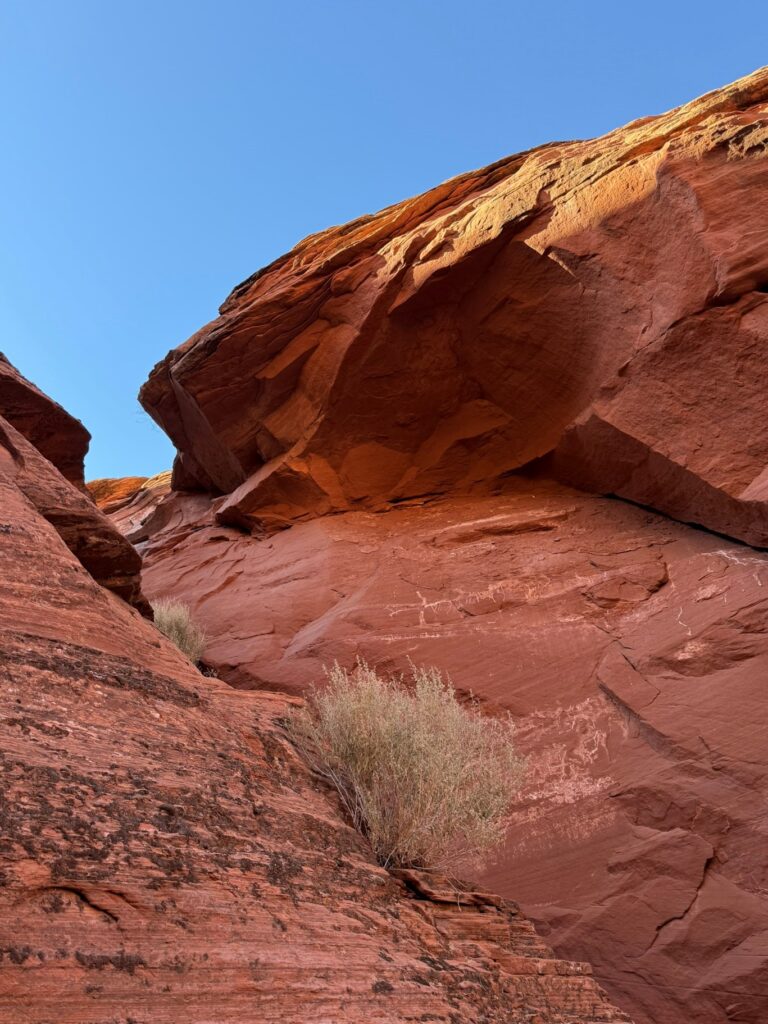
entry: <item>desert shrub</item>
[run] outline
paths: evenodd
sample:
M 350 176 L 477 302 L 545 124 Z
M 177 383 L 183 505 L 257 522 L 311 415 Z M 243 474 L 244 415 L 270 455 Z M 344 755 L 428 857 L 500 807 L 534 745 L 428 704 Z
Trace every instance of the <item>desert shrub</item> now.
M 206 636 L 202 628 L 195 623 L 191 616 L 189 607 L 182 602 L 170 600 L 162 600 L 153 604 L 154 620 L 156 627 L 170 639 L 194 664 L 198 663 L 206 643 Z
M 312 693 L 305 708 L 293 715 L 292 734 L 312 766 L 334 784 L 355 826 L 367 836 L 380 863 L 386 867 L 450 868 L 454 864 L 478 860 L 505 837 L 509 807 L 522 778 L 523 763 L 514 750 L 512 720 L 481 716 L 459 704 L 451 687 L 443 682 L 438 670 L 413 668 L 409 686 L 395 678 L 383 678 L 367 665 L 360 662 L 351 674 L 336 664 L 330 672 L 327 687 Z

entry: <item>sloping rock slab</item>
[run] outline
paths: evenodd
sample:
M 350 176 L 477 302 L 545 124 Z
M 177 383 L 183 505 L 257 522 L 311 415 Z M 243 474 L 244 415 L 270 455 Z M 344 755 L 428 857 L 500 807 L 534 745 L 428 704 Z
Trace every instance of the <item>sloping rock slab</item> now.
M 285 696 L 240 692 L 199 674 L 148 622 L 94 581 L 19 486 L 19 447 L 6 424 L 0 446 L 0 888 L 0 1023 L 5 1024 L 179 1024 L 317 1024 L 367 1021 L 377 1024 L 537 1021 L 546 1024 L 618 1024 L 629 1019 L 612 1007 L 583 964 L 558 961 L 515 908 L 496 903 L 434 904 L 373 864 L 365 843 L 342 819 L 336 800 L 314 779 L 285 738 L 285 720 L 295 701 Z M 34 468 L 24 453 L 24 474 Z
M 383 670 L 407 671 L 409 661 L 438 666 L 468 700 L 471 692 L 488 714 L 509 709 L 517 718 L 519 743 L 530 762 L 505 852 L 482 878 L 537 919 L 562 957 L 593 962 L 601 984 L 642 1023 L 762 1024 L 768 1013 L 764 976 L 768 967 L 767 756 L 763 724 L 768 658 L 768 556 L 613 499 L 594 498 L 542 479 L 518 479 L 497 496 L 454 498 L 379 513 L 357 512 L 311 521 L 261 541 L 215 522 L 216 503 L 201 495 L 168 494 L 134 532 L 145 554 L 144 584 L 151 598 L 172 595 L 188 602 L 210 637 L 204 658 L 235 686 L 300 692 L 324 679 L 324 666 L 363 657 Z
M 88 496 L 73 485 L 34 447 L 32 443 L 0 415 L 0 444 L 6 473 L 33 506 L 56 530 L 66 545 L 96 580 L 145 614 L 151 613 L 140 586 L 141 559 L 135 549 Z

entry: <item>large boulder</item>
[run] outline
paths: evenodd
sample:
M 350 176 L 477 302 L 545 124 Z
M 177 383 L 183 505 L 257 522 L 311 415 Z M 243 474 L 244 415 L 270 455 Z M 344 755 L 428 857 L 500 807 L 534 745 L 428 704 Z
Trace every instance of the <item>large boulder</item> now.
M 754 544 L 768 545 L 765 469 L 768 464 L 768 422 L 763 414 L 768 328 L 768 68 L 666 115 L 643 119 L 595 140 L 547 145 L 468 174 L 373 216 L 313 236 L 233 290 L 216 319 L 158 363 L 141 392 L 142 403 L 177 445 L 176 489 L 200 489 L 226 496 L 215 511 L 219 522 L 264 532 L 328 512 L 382 505 L 428 494 L 467 491 L 550 453 L 553 474 L 580 487 L 617 494 Z

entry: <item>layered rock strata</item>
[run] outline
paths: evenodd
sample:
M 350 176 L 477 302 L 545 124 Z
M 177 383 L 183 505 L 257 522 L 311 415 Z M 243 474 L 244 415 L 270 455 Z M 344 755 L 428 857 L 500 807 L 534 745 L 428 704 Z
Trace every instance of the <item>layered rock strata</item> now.
M 179 449 L 172 484 L 121 496 L 113 518 L 145 553 L 148 593 L 187 599 L 210 635 L 206 657 L 233 686 L 302 691 L 334 657 L 349 665 L 359 653 L 384 669 L 402 669 L 409 659 L 439 665 L 458 686 L 515 715 L 534 772 L 506 852 L 487 877 L 534 914 L 560 954 L 593 959 L 601 979 L 643 1024 L 760 1024 L 768 1018 L 765 847 L 766 756 L 760 727 L 767 653 L 764 554 L 768 541 L 768 432 L 763 414 L 768 336 L 768 69 L 667 114 L 635 122 L 599 139 L 544 146 L 467 174 L 380 213 L 311 237 L 233 290 L 216 319 L 159 363 L 142 390 L 141 401 Z M 656 513 L 705 527 L 710 533 L 665 521 Z M 582 492 L 623 497 L 647 510 Z
M 587 495 L 540 478 L 508 480 L 503 494 L 448 499 L 379 513 L 357 512 L 317 519 L 260 541 L 216 522 L 214 502 L 202 495 L 165 494 L 142 526 L 145 504 L 131 514 L 130 503 L 118 513 L 145 555 L 144 585 L 151 599 L 172 596 L 187 602 L 210 636 L 204 659 L 234 686 L 300 692 L 322 680 L 325 666 L 363 658 L 385 671 L 407 672 L 409 660 L 439 667 L 459 691 L 479 697 L 486 712 L 512 711 L 529 768 L 505 851 L 481 880 L 522 903 L 563 957 L 589 959 L 613 997 L 646 1024 L 677 1024 L 684 1019 L 725 1024 L 731 1020 L 761 1024 L 768 1010 L 764 980 L 768 965 L 768 876 L 766 872 L 768 765 L 763 724 L 765 680 L 768 675 L 768 555 L 618 501 Z
M 226 495 L 216 511 L 219 522 L 264 532 L 333 511 L 385 505 L 426 494 L 466 491 L 553 452 L 553 473 L 575 486 L 625 497 L 760 546 L 768 546 L 765 497 L 768 431 L 763 413 L 768 321 L 768 68 L 734 84 L 660 117 L 643 119 L 595 140 L 547 145 L 450 181 L 371 217 L 312 236 L 233 290 L 216 319 L 158 363 L 141 392 L 142 403 L 179 448 L 173 486 Z
M 35 510 L 54 527 L 66 545 L 95 579 L 146 614 L 150 611 L 140 589 L 141 560 L 134 548 L 97 507 L 85 491 L 83 481 L 83 459 L 91 437 L 83 426 L 18 373 L 4 357 L 0 355 L 0 453 L 7 473 Z
M 90 434 L 82 424 L 20 374 L 4 355 L 0 352 L 0 413 L 37 448 L 42 455 L 55 466 L 66 479 L 80 488 L 84 489 L 84 459 L 90 443 Z
M 471 888 L 457 891 L 435 877 L 409 874 L 395 878 L 374 864 L 364 840 L 343 821 L 337 801 L 310 773 L 286 739 L 285 724 L 296 698 L 234 690 L 223 682 L 203 677 L 143 617 L 95 581 L 36 503 L 35 484 L 46 493 L 54 469 L 20 432 L 0 423 L 0 755 L 3 773 L 0 806 L 0 1020 L 5 1024 L 177 1024 L 244 1024 L 344 1022 L 537 1022 L 541 1024 L 618 1024 L 630 1019 L 612 1007 L 585 965 L 557 960 L 514 905 Z

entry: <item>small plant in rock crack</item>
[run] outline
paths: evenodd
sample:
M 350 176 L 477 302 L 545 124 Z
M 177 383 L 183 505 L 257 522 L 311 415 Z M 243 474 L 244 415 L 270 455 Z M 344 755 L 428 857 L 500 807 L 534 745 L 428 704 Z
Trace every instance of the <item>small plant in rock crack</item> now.
M 479 860 L 505 838 L 509 808 L 522 779 L 524 764 L 514 748 L 512 719 L 485 717 L 462 706 L 436 669 L 413 668 L 411 681 L 383 677 L 361 661 L 350 674 L 336 663 L 329 674 L 327 686 L 312 693 L 305 707 L 293 715 L 289 729 L 309 764 L 335 786 L 354 824 L 369 840 L 382 866 L 448 870 L 453 865 Z
M 197 665 L 202 655 L 207 639 L 205 632 L 192 618 L 189 607 L 182 602 L 171 600 L 160 600 L 152 605 L 155 626 L 179 648 L 193 664 Z

